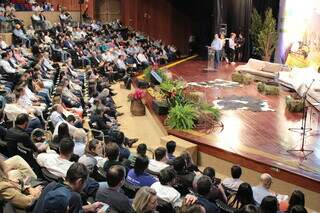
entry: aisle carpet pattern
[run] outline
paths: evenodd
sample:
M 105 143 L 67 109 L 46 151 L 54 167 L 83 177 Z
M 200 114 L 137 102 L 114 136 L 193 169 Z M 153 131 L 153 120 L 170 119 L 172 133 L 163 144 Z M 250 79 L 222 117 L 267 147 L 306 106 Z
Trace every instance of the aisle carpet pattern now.
M 261 100 L 251 96 L 239 96 L 233 95 L 231 96 L 223 97 L 213 101 L 213 104 L 217 106 L 219 109 L 224 110 L 247 110 L 255 112 L 260 112 L 275 111 L 275 110 L 270 108 L 268 102 L 265 100 Z

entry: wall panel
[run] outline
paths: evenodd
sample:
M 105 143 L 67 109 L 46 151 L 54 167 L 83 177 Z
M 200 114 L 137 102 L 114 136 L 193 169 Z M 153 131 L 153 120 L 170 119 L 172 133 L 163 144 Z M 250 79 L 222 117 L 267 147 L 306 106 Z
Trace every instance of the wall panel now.
M 80 9 L 79 0 L 47 0 L 47 2 L 49 2 L 54 5 L 55 10 L 57 10 L 57 6 L 60 5 L 67 8 L 67 10 L 72 11 L 79 11 Z M 95 0 L 90 0 L 88 0 L 88 9 L 87 14 L 91 17 L 93 17 L 94 13 L 94 8 Z M 83 4 L 82 7 L 82 11 L 84 11 L 85 4 Z M 100 1 L 98 0 L 96 0 L 96 1 Z
M 163 40 L 166 44 L 174 44 L 183 52 L 187 52 L 187 44 L 191 29 L 188 16 L 176 10 L 173 6 L 170 0 L 121 0 L 121 19 L 124 24 L 132 27 L 138 31 L 142 31 L 150 36 L 155 39 L 159 39 Z

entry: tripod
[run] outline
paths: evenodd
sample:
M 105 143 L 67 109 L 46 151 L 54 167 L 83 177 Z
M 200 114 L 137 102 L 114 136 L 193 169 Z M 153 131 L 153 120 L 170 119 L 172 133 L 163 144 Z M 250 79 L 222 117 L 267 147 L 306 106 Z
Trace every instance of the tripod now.
M 308 106 L 306 106 L 306 100 L 308 92 L 310 89 L 315 80 L 314 78 L 313 80 L 307 88 L 303 96 L 303 116 L 300 128 L 289 128 L 290 131 L 299 132 L 302 136 L 302 140 L 300 149 L 295 149 L 287 150 L 288 153 L 301 152 L 303 153 L 303 158 L 306 159 L 308 158 L 306 157 L 313 153 L 313 150 L 308 150 L 304 148 L 305 145 L 306 133 L 311 131 L 313 129 L 311 128 L 306 128 L 306 124 L 308 112 Z

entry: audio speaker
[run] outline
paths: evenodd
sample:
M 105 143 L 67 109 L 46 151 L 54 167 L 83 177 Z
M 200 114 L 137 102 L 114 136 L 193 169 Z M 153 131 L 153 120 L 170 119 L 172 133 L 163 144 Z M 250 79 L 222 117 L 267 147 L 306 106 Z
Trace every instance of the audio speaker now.
M 219 33 L 222 34 L 227 35 L 227 24 L 220 24 L 220 28 Z

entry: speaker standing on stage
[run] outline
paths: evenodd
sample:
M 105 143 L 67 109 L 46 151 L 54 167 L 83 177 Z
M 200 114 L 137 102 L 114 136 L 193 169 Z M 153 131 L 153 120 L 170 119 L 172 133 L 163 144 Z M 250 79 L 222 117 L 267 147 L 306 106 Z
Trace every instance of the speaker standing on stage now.
M 214 68 L 217 69 L 220 64 L 221 58 L 221 53 L 223 45 L 221 40 L 218 35 L 219 34 L 215 34 L 215 37 L 211 44 L 211 47 L 215 50 L 214 59 Z

